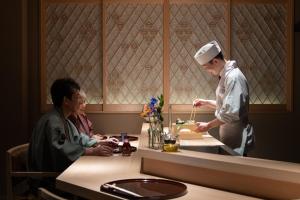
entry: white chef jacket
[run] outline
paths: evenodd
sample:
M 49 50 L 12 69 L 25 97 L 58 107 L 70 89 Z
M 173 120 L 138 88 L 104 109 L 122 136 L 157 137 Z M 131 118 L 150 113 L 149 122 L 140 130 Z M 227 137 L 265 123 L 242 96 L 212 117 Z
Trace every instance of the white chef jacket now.
M 221 125 L 219 130 L 220 138 L 221 142 L 222 142 L 230 147 L 243 156 L 254 143 L 253 130 L 252 125 L 248 121 L 249 99 L 249 91 L 248 87 L 247 80 L 243 74 L 237 66 L 236 61 L 227 61 L 223 69 L 220 73 L 220 78 L 218 86 L 216 90 L 216 106 L 215 117 L 226 124 Z

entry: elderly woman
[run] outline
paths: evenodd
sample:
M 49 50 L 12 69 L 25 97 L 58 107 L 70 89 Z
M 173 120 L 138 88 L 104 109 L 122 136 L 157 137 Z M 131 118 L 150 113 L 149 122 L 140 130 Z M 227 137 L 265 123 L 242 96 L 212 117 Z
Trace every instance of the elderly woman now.
M 100 134 L 95 134 L 93 128 L 92 123 L 88 118 L 85 112 L 86 110 L 86 95 L 84 91 L 80 89 L 79 95 L 80 93 L 81 102 L 79 108 L 68 117 L 69 120 L 73 123 L 80 133 L 82 137 L 82 143 L 87 146 L 92 146 L 96 144 L 96 143 L 113 147 L 116 147 L 118 144 L 118 140 L 114 138 L 106 139 L 105 140 L 106 137 Z

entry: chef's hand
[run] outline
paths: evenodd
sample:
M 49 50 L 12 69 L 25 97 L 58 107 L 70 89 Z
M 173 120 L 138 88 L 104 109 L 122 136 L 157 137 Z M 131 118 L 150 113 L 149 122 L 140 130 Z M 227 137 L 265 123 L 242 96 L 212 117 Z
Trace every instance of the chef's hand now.
M 203 105 L 207 104 L 207 100 L 201 99 L 196 99 L 194 100 L 193 101 L 193 106 L 198 107 L 202 106 Z
M 197 128 L 193 131 L 198 132 L 206 132 L 210 129 L 209 124 L 208 122 L 197 122 L 196 124 Z

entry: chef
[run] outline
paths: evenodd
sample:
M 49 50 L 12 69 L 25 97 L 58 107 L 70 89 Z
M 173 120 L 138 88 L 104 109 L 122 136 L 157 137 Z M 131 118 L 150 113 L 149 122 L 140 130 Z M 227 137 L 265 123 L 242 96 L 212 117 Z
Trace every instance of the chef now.
M 197 122 L 197 127 L 196 131 L 201 132 L 205 132 L 212 128 L 219 127 L 219 131 L 220 141 L 230 147 L 239 154 L 246 156 L 248 151 L 254 144 L 253 128 L 248 119 L 249 103 L 249 92 L 247 80 L 238 67 L 236 61 L 232 60 L 225 60 L 223 54 L 219 45 L 216 41 L 212 41 L 200 48 L 197 52 L 194 57 L 199 64 L 209 73 L 220 78 L 216 91 L 216 100 L 196 99 L 193 102 L 193 106 L 200 107 L 207 107 L 215 109 L 215 119 L 208 122 Z

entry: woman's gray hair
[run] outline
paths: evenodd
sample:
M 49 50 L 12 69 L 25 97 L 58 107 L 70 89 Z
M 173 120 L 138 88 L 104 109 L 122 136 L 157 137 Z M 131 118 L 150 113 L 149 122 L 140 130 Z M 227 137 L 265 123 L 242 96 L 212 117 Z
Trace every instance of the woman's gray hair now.
M 87 97 L 85 92 L 82 90 L 80 90 L 79 93 L 82 98 L 86 99 L 86 97 Z

